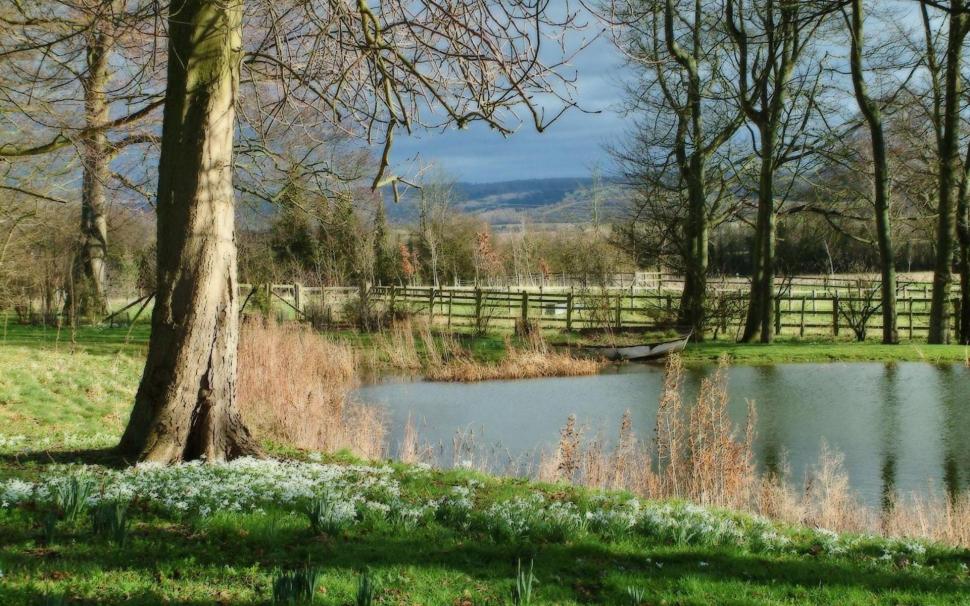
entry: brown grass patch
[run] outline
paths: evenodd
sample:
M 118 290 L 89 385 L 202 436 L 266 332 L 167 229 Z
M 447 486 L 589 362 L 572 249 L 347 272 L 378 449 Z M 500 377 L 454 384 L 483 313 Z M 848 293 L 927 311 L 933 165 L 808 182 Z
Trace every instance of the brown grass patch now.
M 540 331 L 529 332 L 528 341 L 522 346 L 515 346 L 506 338 L 506 356 L 498 363 L 486 363 L 475 360 L 466 352 L 459 355 L 455 355 L 439 364 L 430 366 L 426 371 L 426 379 L 433 381 L 458 382 L 473 382 L 491 380 L 592 375 L 600 371 L 603 365 L 600 361 L 575 357 L 567 352 L 551 351 Z
M 348 345 L 334 342 L 302 326 L 283 326 L 255 321 L 243 325 L 240 342 L 238 392 L 239 403 L 247 422 L 258 432 L 265 436 L 284 441 L 298 447 L 327 451 L 346 449 L 364 458 L 376 459 L 384 456 L 386 427 L 381 409 L 352 402 L 350 395 L 357 384 L 357 360 L 353 349 Z

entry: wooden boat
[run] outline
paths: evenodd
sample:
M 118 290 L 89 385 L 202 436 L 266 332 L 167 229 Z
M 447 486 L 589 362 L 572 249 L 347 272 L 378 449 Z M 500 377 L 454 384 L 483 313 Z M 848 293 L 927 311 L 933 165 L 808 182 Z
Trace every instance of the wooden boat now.
M 673 340 L 654 343 L 625 346 L 587 346 L 583 349 L 612 361 L 631 360 L 653 360 L 663 358 L 673 353 L 679 353 L 685 349 L 692 333 L 690 333 Z

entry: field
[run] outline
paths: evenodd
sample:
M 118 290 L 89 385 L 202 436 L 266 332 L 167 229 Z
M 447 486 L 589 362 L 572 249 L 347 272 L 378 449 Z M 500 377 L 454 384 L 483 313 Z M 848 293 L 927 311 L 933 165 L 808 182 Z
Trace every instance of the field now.
M 346 453 L 327 455 L 266 443 L 272 454 L 286 462 L 244 462 L 222 467 L 127 470 L 108 450 L 120 433 L 138 379 L 146 335 L 145 328 L 81 329 L 73 335 L 11 326 L 0 349 L 0 536 L 0 601 L 4 604 L 269 604 L 281 576 L 310 567 L 316 576 L 315 603 L 326 604 L 780 604 L 961 604 L 970 599 L 969 552 L 925 543 L 832 533 L 773 523 L 752 516 L 667 502 L 636 501 L 628 494 L 489 477 L 470 471 L 437 471 L 421 466 L 362 461 Z M 518 564 L 535 566 L 531 601 L 513 596 Z M 129 505 L 113 528 L 102 521 L 121 496 Z M 501 341 L 477 341 L 478 356 L 501 357 Z M 90 490 L 93 513 L 73 507 L 78 491 Z M 364 578 L 374 586 L 375 601 L 357 597 Z M 827 356 L 878 346 L 834 345 Z M 787 357 L 813 345 L 783 345 Z M 718 353 L 706 346 L 700 359 Z

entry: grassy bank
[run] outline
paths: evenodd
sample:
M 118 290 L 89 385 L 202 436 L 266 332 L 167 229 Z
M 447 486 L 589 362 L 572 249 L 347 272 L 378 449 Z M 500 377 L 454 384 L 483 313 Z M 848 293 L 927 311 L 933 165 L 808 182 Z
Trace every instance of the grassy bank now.
M 315 604 L 632 604 L 961 604 L 970 598 L 966 552 L 929 545 L 777 526 L 761 519 L 712 509 L 636 500 L 629 495 L 497 479 L 468 472 L 437 472 L 418 467 L 296 461 L 245 462 L 210 468 L 195 466 L 118 471 L 100 466 L 57 468 L 44 464 L 33 470 L 36 483 L 1 481 L 0 544 L 0 601 L 4 604 L 265 604 L 273 602 L 273 588 L 282 575 L 310 567 L 317 576 Z M 530 600 L 513 601 L 517 561 L 532 562 L 535 579 Z M 108 533 L 91 525 L 92 511 L 117 511 L 121 502 L 122 523 Z M 37 458 L 36 450 L 13 451 L 5 448 L 5 476 L 21 474 L 13 458 Z M 69 507 L 72 484 L 92 492 L 86 507 Z M 357 599 L 364 571 L 373 585 L 374 602 Z M 61 461 L 83 459 L 83 454 L 54 454 Z
M 895 345 L 885 345 L 875 342 L 856 343 L 848 342 L 781 340 L 770 345 L 721 342 L 692 343 L 683 354 L 686 362 L 714 362 L 726 353 L 735 364 L 756 364 L 818 362 L 919 362 L 942 363 L 966 363 L 970 354 L 970 348 L 963 345 L 930 345 L 914 342 Z
M 827 532 L 719 509 L 634 498 L 630 493 L 492 477 L 469 471 L 437 471 L 421 465 L 369 463 L 344 453 L 336 456 L 266 444 L 279 462 L 241 462 L 226 466 L 128 469 L 107 450 L 118 438 L 141 369 L 139 349 L 107 346 L 103 332 L 92 346 L 37 340 L 0 348 L 0 604 L 268 604 L 280 576 L 309 566 L 318 573 L 315 604 L 358 604 L 356 597 L 365 569 L 378 604 L 473 605 L 510 603 L 518 561 L 534 563 L 533 604 L 961 604 L 970 600 L 970 552 L 919 541 Z M 280 373 L 268 366 L 252 380 L 267 390 L 263 397 L 275 397 L 270 378 Z M 556 477 L 577 465 L 566 461 L 566 451 L 578 454 L 569 439 L 557 456 Z M 307 360 L 306 348 L 272 355 L 273 360 Z M 298 340 L 279 335 L 274 348 L 294 347 Z M 631 472 L 640 467 L 635 459 L 625 464 Z M 320 358 L 333 359 L 331 350 L 320 351 Z

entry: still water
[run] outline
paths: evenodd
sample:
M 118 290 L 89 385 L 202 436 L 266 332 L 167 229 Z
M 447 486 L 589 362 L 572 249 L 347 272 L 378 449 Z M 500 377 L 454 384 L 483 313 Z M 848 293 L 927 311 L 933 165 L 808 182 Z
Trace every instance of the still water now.
M 756 457 L 765 470 L 786 462 L 796 482 L 816 463 L 823 441 L 845 455 L 845 467 L 855 490 L 868 502 L 876 505 L 886 490 L 895 488 L 900 494 L 970 488 L 970 370 L 963 365 L 934 365 L 922 363 L 828 363 L 732 367 L 728 373 L 731 417 L 741 426 L 746 419 L 746 400 L 754 400 L 757 408 Z M 648 440 L 652 435 L 663 376 L 662 367 L 630 364 L 596 376 L 457 384 L 392 379 L 359 388 L 357 396 L 363 402 L 386 406 L 390 415 L 392 445 L 399 444 L 408 416 L 412 418 L 422 442 L 440 446 L 441 460 L 452 461 L 451 442 L 457 431 L 474 432 L 478 448 L 490 451 L 497 465 L 504 459 L 529 459 L 540 449 L 552 449 L 569 414 L 574 414 L 588 437 L 600 433 L 607 443 L 616 435 L 623 412 L 630 409 L 638 437 Z M 687 370 L 687 394 L 692 397 L 701 381 L 714 367 L 694 367 Z

